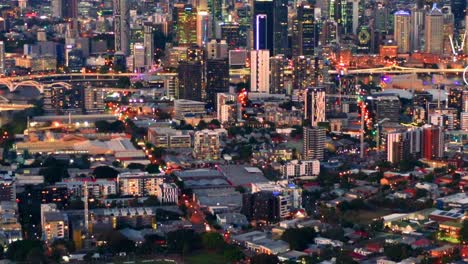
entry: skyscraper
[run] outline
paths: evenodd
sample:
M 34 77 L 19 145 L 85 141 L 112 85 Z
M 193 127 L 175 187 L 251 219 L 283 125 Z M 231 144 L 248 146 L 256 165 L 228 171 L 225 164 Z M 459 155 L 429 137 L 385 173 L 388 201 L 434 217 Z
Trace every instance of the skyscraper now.
M 391 162 L 392 163 L 396 163 L 409 158 L 410 151 L 409 153 L 410 148 L 409 139 L 407 138 L 407 134 L 404 132 L 393 132 L 395 133 L 391 133 L 387 134 L 387 161 Z
M 406 11 L 397 11 L 394 15 L 394 36 L 396 43 L 397 41 L 398 48 L 398 52 L 401 53 L 408 53 L 410 50 L 410 13 Z
M 270 67 L 271 71 L 270 78 L 270 93 L 277 94 L 285 93 L 284 86 L 284 80 L 285 60 L 284 56 L 280 55 L 276 55 L 278 56 L 272 57 L 270 59 Z
M 274 4 L 273 0 L 254 0 L 253 21 L 253 27 L 254 39 L 253 41 L 255 50 L 261 50 L 266 49 L 270 50 L 270 53 L 273 53 L 273 32 L 274 16 L 273 14 Z
M 303 160 L 312 160 L 316 159 L 319 160 L 323 160 L 324 156 L 324 152 L 326 132 L 324 128 L 314 127 L 310 127 L 306 126 L 303 130 Z
M 423 128 L 422 139 L 423 137 L 422 144 L 422 157 L 426 159 L 431 160 L 435 158 L 441 158 L 444 153 L 444 133 L 442 128 L 437 126 L 425 125 Z
M 174 4 L 173 14 L 174 38 L 174 44 L 178 46 L 189 46 L 197 44 L 197 17 L 198 17 L 196 8 L 190 5 L 180 4 Z
M 3 41 L 0 41 L 0 75 L 4 75 L 5 73 L 5 45 Z
M 422 43 L 421 42 L 422 36 L 424 32 L 424 14 L 423 10 L 419 9 L 416 7 L 411 10 L 411 51 L 417 50 L 421 50 Z
M 145 59 L 145 67 L 147 70 L 150 69 L 153 64 L 154 50 L 154 45 L 153 24 L 149 22 L 145 22 L 144 25 L 144 39 Z
M 130 27 L 129 22 L 129 12 L 127 2 L 127 0 L 113 0 L 114 29 L 115 35 L 115 52 L 120 51 L 126 56 L 128 56 L 130 51 L 129 42 Z
M 178 99 L 186 99 L 200 101 L 202 100 L 202 63 L 199 61 L 180 61 L 178 68 L 178 72 L 179 86 Z
M 208 59 L 206 62 L 206 88 L 207 102 L 215 105 L 215 102 L 217 93 L 225 93 L 229 91 L 229 69 L 228 58 L 222 59 Z
M 298 49 L 299 47 L 299 55 L 310 56 L 314 54 L 314 49 L 316 40 L 315 35 L 314 8 L 311 5 L 303 3 L 298 9 L 297 13 L 298 25 L 298 39 L 296 40 L 299 44 Z
M 210 30 L 211 32 L 210 23 L 210 15 L 208 12 L 204 11 L 198 11 L 197 16 L 197 45 L 201 47 L 204 47 L 208 41 L 209 35 Z
M 252 50 L 251 53 L 251 92 L 269 93 L 270 84 L 269 83 L 270 78 L 269 73 L 270 69 L 270 64 L 269 60 L 270 54 L 269 50 Z
M 273 55 L 286 54 L 288 53 L 288 0 L 274 0 L 273 19 Z
M 440 9 L 437 8 L 435 3 L 433 7 L 426 15 L 425 18 L 425 51 L 428 53 L 437 54 L 441 54 L 443 51 L 443 41 L 444 37 L 443 28 L 444 22 L 443 15 Z
M 325 88 L 321 87 L 310 87 L 305 91 L 304 102 L 304 118 L 310 121 L 311 126 L 317 126 L 319 122 L 325 122 L 325 107 L 326 109 L 325 100 Z

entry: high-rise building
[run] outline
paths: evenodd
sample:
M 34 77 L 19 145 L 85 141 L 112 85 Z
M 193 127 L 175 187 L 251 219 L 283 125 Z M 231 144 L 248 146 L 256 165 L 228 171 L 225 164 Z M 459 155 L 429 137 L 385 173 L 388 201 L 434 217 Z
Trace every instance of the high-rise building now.
M 240 27 L 238 23 L 232 22 L 225 22 L 220 25 L 221 29 L 221 39 L 226 40 L 227 43 L 230 50 L 232 50 L 241 47 L 245 47 L 246 45 L 246 36 L 243 36 L 240 31 Z
M 422 141 L 422 157 L 426 159 L 430 160 L 443 157 L 444 151 L 444 133 L 442 128 L 436 126 L 427 125 L 423 126 Z
M 187 99 L 192 100 L 201 101 L 202 97 L 202 63 L 199 61 L 180 61 L 178 68 L 178 72 L 179 86 L 178 99 Z
M 146 69 L 150 69 L 153 64 L 154 52 L 154 43 L 153 24 L 150 22 L 145 22 L 143 26 L 144 26 L 144 40 L 143 45 L 144 43 L 145 61 L 145 67 Z
M 275 94 L 280 94 L 285 93 L 284 87 L 285 67 L 285 59 L 283 55 L 278 55 L 270 58 L 270 93 Z
M 326 92 L 324 87 L 310 87 L 305 91 L 304 102 L 304 118 L 310 121 L 310 125 L 314 127 L 318 125 L 321 122 L 325 122 L 325 111 L 326 105 L 325 96 Z
M 425 16 L 425 50 L 427 53 L 438 54 L 442 54 L 443 50 L 443 46 L 444 34 L 443 30 L 444 20 L 441 10 L 436 7 L 435 3 L 433 7 Z
M 409 141 L 405 132 L 393 132 L 395 133 L 391 133 L 387 134 L 387 161 L 391 162 L 392 163 L 396 163 L 409 158 L 409 154 L 410 154 L 409 150 L 410 146 Z
M 310 56 L 314 54 L 314 49 L 316 42 L 315 26 L 314 15 L 314 9 L 311 5 L 303 3 L 299 6 L 297 11 L 298 29 L 298 39 L 294 41 L 298 41 L 299 55 Z
M 197 45 L 200 47 L 204 47 L 208 41 L 208 39 L 211 34 L 210 35 L 211 30 L 210 21 L 210 15 L 207 11 L 203 11 L 199 10 L 197 14 Z
M 288 0 L 274 0 L 273 18 L 273 55 L 288 54 Z
M 406 11 L 399 11 L 394 14 L 394 38 L 397 43 L 398 47 L 398 52 L 401 53 L 408 53 L 410 50 L 410 13 Z
M 411 51 L 420 50 L 421 50 L 422 44 L 422 37 L 424 33 L 424 11 L 416 7 L 411 10 Z
M 201 160 L 219 160 L 221 152 L 220 151 L 220 132 L 213 130 L 202 130 L 195 132 L 194 137 L 194 143 L 193 154 L 194 158 Z
M 208 59 L 206 62 L 206 98 L 208 103 L 215 105 L 216 95 L 218 93 L 224 93 L 229 91 L 229 69 L 228 58 L 224 59 Z
M 453 11 L 454 16 L 455 20 L 455 26 L 460 26 L 462 22 L 465 18 L 465 13 L 467 4 L 466 0 L 450 0 L 451 8 Z
M 380 96 L 373 100 L 375 101 L 374 102 L 376 111 L 376 119 L 377 121 L 381 121 L 386 118 L 390 120 L 388 121 L 394 122 L 398 122 L 400 117 L 400 112 L 401 104 L 399 98 L 396 96 Z
M 52 16 L 55 17 L 69 19 L 77 18 L 78 16 L 78 0 L 52 0 L 51 2 Z
M 306 126 L 303 130 L 303 159 L 308 160 L 323 160 L 324 156 L 325 141 L 326 135 L 326 131 L 324 128 L 316 127 L 310 127 Z
M 251 88 L 250 86 L 251 92 L 265 93 L 269 93 L 270 89 L 270 75 L 269 77 L 270 71 L 270 61 L 269 63 L 270 55 L 269 57 L 270 51 L 266 49 L 267 50 L 251 50 Z
M 359 13 L 359 0 L 331 0 L 329 7 L 329 18 L 337 22 L 339 27 L 339 32 L 344 35 L 349 34 L 356 34 L 358 25 Z
M 237 98 L 237 94 L 231 93 L 218 93 L 216 102 L 217 118 L 221 123 L 235 123 L 236 121 L 241 119 L 241 106 L 239 102 L 238 104 Z
M 211 15 L 213 20 L 211 32 L 215 32 L 215 25 L 219 23 L 219 22 L 223 22 L 223 1 L 221 0 L 207 0 L 208 2 L 208 10 Z
M 5 45 L 3 41 L 0 41 L 0 75 L 4 75 L 6 71 L 5 66 Z
M 130 22 L 128 5 L 127 0 L 113 0 L 113 8 L 115 45 L 115 52 L 120 51 L 126 56 L 128 56 L 130 51 L 129 43 L 130 35 Z
M 211 41 L 207 43 L 206 48 L 207 59 L 227 59 L 228 57 L 228 45 L 226 41 L 224 40 L 218 41 L 214 39 L 211 40 Z
M 146 54 L 145 47 L 143 43 L 134 43 L 133 48 L 133 67 L 134 71 L 138 72 L 142 72 L 145 71 L 146 67 Z
M 445 54 L 449 54 L 455 52 L 457 52 L 452 48 L 455 28 L 454 14 L 453 14 L 450 5 L 446 5 L 442 7 L 443 19 L 443 53 Z
M 196 8 L 190 5 L 180 4 L 174 4 L 173 14 L 174 38 L 174 44 L 178 46 L 189 46 L 197 44 L 197 18 L 198 16 Z
M 273 54 L 273 34 L 274 16 L 273 12 L 274 8 L 274 0 L 254 0 L 253 15 L 253 20 L 252 18 L 253 26 L 252 25 L 254 38 L 253 43 L 254 44 L 253 49 L 258 50 L 262 50 L 266 49 L 270 50 L 270 53 Z
M 336 21 L 332 20 L 326 20 L 323 24 L 321 33 L 320 34 L 320 41 L 323 45 L 327 45 L 333 43 L 339 43 L 338 25 Z
M 150 174 L 146 172 L 142 172 L 138 173 L 126 172 L 128 173 L 120 173 L 117 177 L 117 181 L 120 195 L 127 196 L 156 196 L 158 186 L 163 183 L 163 177 L 160 177 L 154 174 Z
M 64 87 L 57 86 L 51 87 L 44 87 L 44 109 L 46 112 L 58 114 L 73 113 L 80 113 L 83 111 L 84 101 L 84 88 L 81 86 L 73 87 L 72 89 L 68 89 Z

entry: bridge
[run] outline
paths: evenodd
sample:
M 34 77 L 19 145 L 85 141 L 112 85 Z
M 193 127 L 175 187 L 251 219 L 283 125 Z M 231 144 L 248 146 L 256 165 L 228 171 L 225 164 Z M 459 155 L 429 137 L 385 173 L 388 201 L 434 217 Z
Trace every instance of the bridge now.
M 346 71 L 346 75 L 359 74 L 376 74 L 380 73 L 393 74 L 401 74 L 422 73 L 432 74 L 437 73 L 451 73 L 460 74 L 464 72 L 464 68 L 448 69 L 443 69 L 421 68 L 415 68 L 398 66 L 394 65 L 394 66 L 381 67 L 377 68 L 359 69 L 350 69 Z M 337 70 L 329 70 L 328 73 L 331 74 L 338 74 L 341 72 Z
M 0 112 L 3 111 L 21 111 L 30 108 L 34 107 L 34 105 L 26 104 L 6 104 L 0 103 Z

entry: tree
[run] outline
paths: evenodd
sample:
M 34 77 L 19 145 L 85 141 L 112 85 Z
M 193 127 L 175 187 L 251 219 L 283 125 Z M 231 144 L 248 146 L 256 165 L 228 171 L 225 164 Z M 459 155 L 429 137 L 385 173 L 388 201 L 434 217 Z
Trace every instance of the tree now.
M 182 229 L 174 231 L 168 233 L 166 238 L 167 242 L 167 248 L 171 251 L 173 251 L 186 254 L 195 249 L 201 244 L 201 240 L 199 235 L 195 233 L 195 231 L 191 229 Z
M 253 264 L 278 264 L 280 263 L 278 257 L 274 255 L 263 254 L 259 254 L 252 257 L 251 256 L 250 263 Z
M 237 262 L 243 259 L 244 259 L 245 255 L 244 254 L 238 247 L 231 245 L 227 245 L 223 253 L 225 260 L 231 262 Z
M 101 66 L 99 69 L 99 73 L 101 74 L 105 74 L 109 73 L 109 66 L 105 65 Z
M 117 86 L 119 88 L 129 88 L 131 86 L 131 82 L 129 78 L 127 77 L 122 77 L 118 79 Z
M 468 220 L 464 220 L 462 224 L 462 227 L 460 231 L 460 240 L 465 243 L 468 243 Z
M 116 170 L 108 166 L 99 166 L 94 169 L 93 174 L 96 178 L 116 178 L 118 175 L 120 173 Z
M 207 232 L 202 235 L 202 239 L 203 247 L 210 250 L 222 250 L 225 245 L 225 243 L 222 236 L 218 233 L 214 232 Z
M 213 126 L 217 128 L 221 127 L 221 125 L 220 121 L 216 119 L 212 119 L 209 124 L 211 125 L 209 126 Z
M 6 258 L 12 261 L 18 262 L 22 262 L 27 261 L 29 255 L 31 257 L 30 252 L 34 253 L 34 255 L 38 252 L 44 252 L 43 243 L 42 241 L 38 240 L 19 240 L 14 242 L 9 245 L 6 254 Z
M 201 119 L 197 125 L 197 129 L 199 130 L 203 130 L 208 128 L 208 124 L 203 120 L 202 121 Z
M 411 256 L 411 248 L 408 244 L 389 244 L 384 246 L 384 253 L 387 258 L 393 261 L 394 261 L 398 262 Z
M 108 242 L 103 247 L 104 250 L 114 254 L 122 252 L 130 253 L 128 252 L 134 252 L 135 248 L 135 243 L 132 241 L 128 239 L 119 232 L 113 230 L 111 231 L 103 234 L 101 238 L 103 240 Z
M 127 167 L 128 169 L 135 170 L 142 170 L 142 172 L 145 168 L 145 165 L 138 163 L 130 163 Z
M 289 245 L 291 250 L 296 250 L 301 251 L 307 248 L 307 245 L 313 242 L 316 235 L 314 230 L 311 228 L 289 228 L 282 234 L 281 239 L 282 240 L 288 242 Z

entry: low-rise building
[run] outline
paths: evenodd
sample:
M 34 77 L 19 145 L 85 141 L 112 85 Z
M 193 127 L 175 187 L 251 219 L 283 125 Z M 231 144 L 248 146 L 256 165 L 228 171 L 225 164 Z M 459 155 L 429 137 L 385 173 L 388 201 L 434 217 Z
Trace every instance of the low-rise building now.
M 174 101 L 174 107 L 175 115 L 176 119 L 180 119 L 181 120 L 185 119 L 185 117 L 190 117 L 201 116 L 206 115 L 205 104 L 206 103 L 198 101 L 183 99 L 179 99 Z
M 172 128 L 162 127 L 150 127 L 148 130 L 148 141 L 153 144 L 157 147 L 162 148 L 191 148 L 192 142 L 191 135 L 185 131 L 177 130 Z
M 43 237 L 44 241 L 51 242 L 58 239 L 69 239 L 69 223 L 67 214 L 58 210 L 55 204 L 41 204 L 41 222 Z
M 299 178 L 315 176 L 319 175 L 320 171 L 320 161 L 318 160 L 307 160 L 301 161 L 297 160 L 293 160 L 281 166 L 281 172 L 283 177 L 286 178 Z
M 173 204 L 177 203 L 179 195 L 179 190 L 178 186 L 174 183 L 163 183 L 159 185 L 158 184 L 156 195 L 159 201 L 164 204 Z
M 215 130 L 208 130 L 206 129 L 201 131 L 197 131 L 194 135 L 194 143 L 193 154 L 194 158 L 204 160 L 219 160 L 221 152 L 221 135 L 219 131 Z

